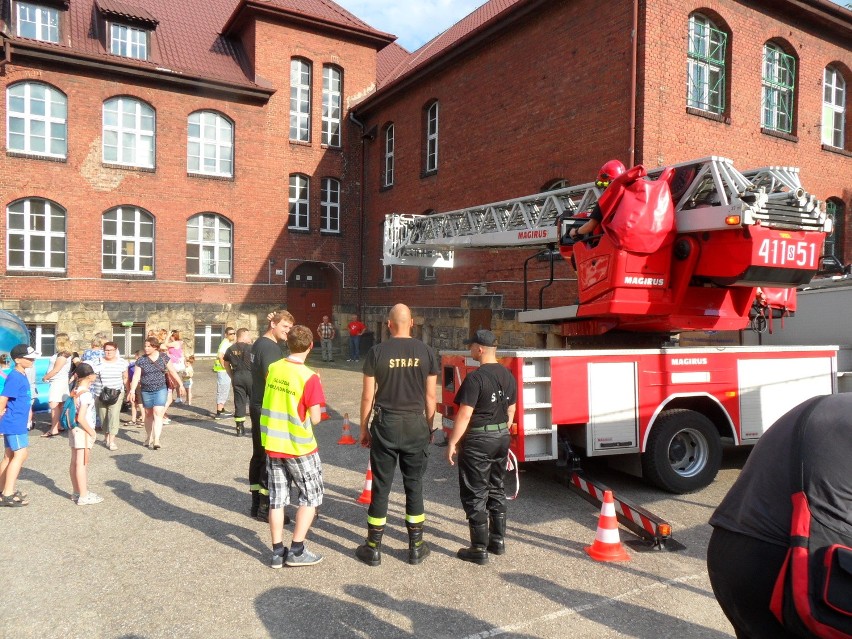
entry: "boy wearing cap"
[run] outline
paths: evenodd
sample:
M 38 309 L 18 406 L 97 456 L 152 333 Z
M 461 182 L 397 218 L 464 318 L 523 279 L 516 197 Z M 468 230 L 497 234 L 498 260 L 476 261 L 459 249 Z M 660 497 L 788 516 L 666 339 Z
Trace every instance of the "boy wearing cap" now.
M 72 500 L 79 506 L 98 504 L 103 501 L 102 497 L 88 490 L 87 483 L 87 468 L 89 461 L 89 452 L 92 448 L 97 438 L 95 430 L 95 401 L 90 389 L 92 382 L 98 377 L 89 363 L 80 363 L 76 370 L 78 382 L 74 394 L 77 411 L 76 423 L 69 432 L 69 444 L 71 448 L 70 476 L 72 485 Z
M 33 366 L 38 353 L 26 344 L 18 344 L 12 350 L 10 355 L 15 364 L 14 368 L 8 375 L 0 399 L 0 432 L 4 440 L 4 456 L 0 466 L 0 507 L 17 507 L 29 505 L 28 497 L 16 489 L 16 482 L 22 467 L 28 456 L 29 433 L 27 427 L 31 404 L 30 384 L 25 372 Z
M 488 562 L 488 553 L 502 555 L 505 551 L 506 500 L 503 481 L 510 440 L 509 427 L 513 420 L 516 402 L 516 381 L 509 371 L 496 360 L 497 339 L 493 332 L 479 329 L 472 338 L 464 342 L 470 346 L 471 357 L 480 364 L 479 368 L 466 376 L 454 398 L 459 407 L 448 442 L 447 457 L 451 466 L 460 440 L 462 444 L 459 454 L 459 475 L 460 497 L 468 520 L 471 546 L 457 551 L 457 558 L 480 565 Z

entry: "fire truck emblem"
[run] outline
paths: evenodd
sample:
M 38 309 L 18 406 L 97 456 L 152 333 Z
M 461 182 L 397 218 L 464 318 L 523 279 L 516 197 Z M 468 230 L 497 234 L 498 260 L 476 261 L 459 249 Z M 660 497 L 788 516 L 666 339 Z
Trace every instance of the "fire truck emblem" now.
M 666 286 L 664 278 L 639 277 L 633 276 L 625 276 L 624 280 L 624 284 L 631 285 L 662 287 Z

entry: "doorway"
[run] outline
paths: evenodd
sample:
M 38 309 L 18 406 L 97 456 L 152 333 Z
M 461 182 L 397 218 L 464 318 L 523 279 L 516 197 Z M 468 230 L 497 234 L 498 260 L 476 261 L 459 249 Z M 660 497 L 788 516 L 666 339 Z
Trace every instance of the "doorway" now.
M 324 263 L 312 262 L 306 262 L 297 267 L 288 278 L 287 307 L 288 311 L 293 314 L 297 324 L 301 324 L 310 328 L 314 332 L 315 342 L 320 340 L 315 330 L 322 321 L 323 314 L 332 317 L 333 304 L 337 291 L 337 276 L 332 267 Z
M 484 329 L 491 330 L 492 314 L 492 309 L 475 309 L 471 308 L 469 312 L 469 337 L 472 337 L 477 330 Z

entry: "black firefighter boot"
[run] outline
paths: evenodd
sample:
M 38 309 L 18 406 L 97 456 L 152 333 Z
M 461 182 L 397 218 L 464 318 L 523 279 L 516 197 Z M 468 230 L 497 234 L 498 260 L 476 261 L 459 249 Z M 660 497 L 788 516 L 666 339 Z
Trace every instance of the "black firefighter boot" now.
M 259 506 L 256 517 L 258 520 L 266 522 L 268 521 L 269 509 L 269 495 L 267 494 L 260 493 L 260 499 Z
M 423 523 L 407 524 L 409 539 L 408 564 L 417 565 L 423 562 L 431 552 L 428 546 L 423 540 Z
M 252 490 L 251 493 L 252 502 L 250 514 L 251 518 L 255 518 L 258 516 L 258 512 L 260 504 L 260 494 L 257 490 Z
M 497 512 L 491 511 L 489 514 L 489 536 L 487 549 L 489 553 L 502 556 L 505 552 L 505 545 L 504 540 L 506 525 L 506 512 Z
M 358 546 L 355 554 L 358 559 L 367 565 L 375 567 L 381 565 L 381 544 L 384 530 L 384 526 L 380 526 L 368 525 L 368 535 L 365 544 Z
M 488 526 L 487 522 L 477 523 L 469 520 L 469 529 L 470 533 L 471 547 L 458 549 L 457 557 L 465 561 L 471 562 L 480 565 L 488 563 L 488 552 L 486 548 L 489 536 Z

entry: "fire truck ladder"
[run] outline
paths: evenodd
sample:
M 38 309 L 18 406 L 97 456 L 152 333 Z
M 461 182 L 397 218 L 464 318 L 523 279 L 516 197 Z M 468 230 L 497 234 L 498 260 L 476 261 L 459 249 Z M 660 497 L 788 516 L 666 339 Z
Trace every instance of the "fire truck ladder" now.
M 431 215 L 389 214 L 385 219 L 383 264 L 452 268 L 456 248 L 542 247 L 557 242 L 571 226 L 583 224 L 583 218 L 570 219 L 592 209 L 602 192 L 592 183 Z M 740 173 L 729 159 L 711 156 L 675 165 L 672 187 L 678 232 L 695 232 L 736 228 L 730 221 L 732 216 L 738 217 L 740 226 L 759 224 L 793 230 L 818 230 L 830 232 L 831 223 L 819 201 L 802 188 L 797 169 L 790 167 L 767 167 Z M 649 179 L 658 178 L 664 167 L 648 172 Z

